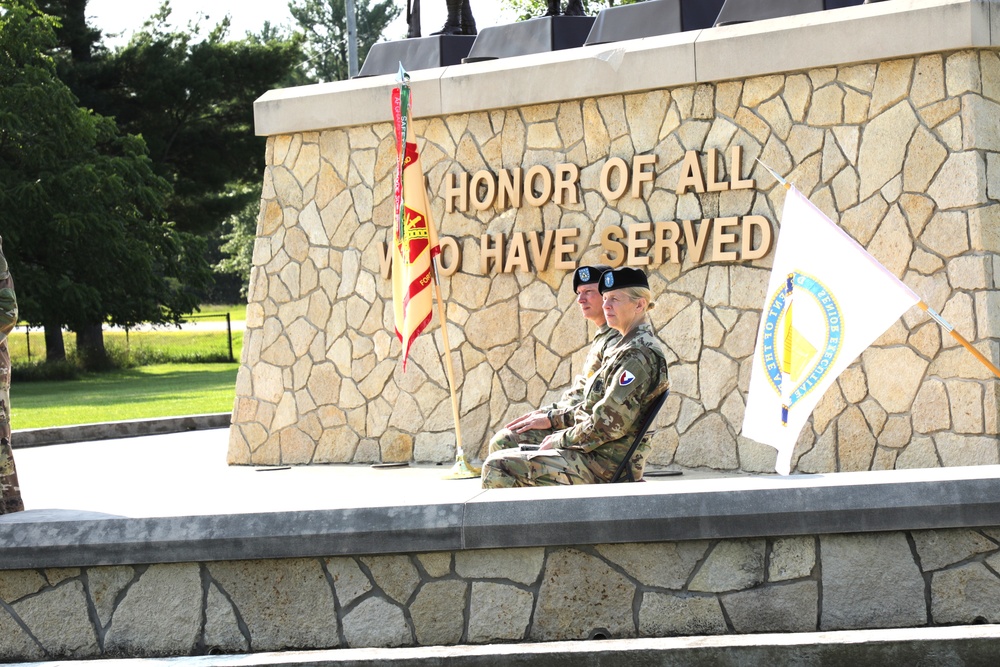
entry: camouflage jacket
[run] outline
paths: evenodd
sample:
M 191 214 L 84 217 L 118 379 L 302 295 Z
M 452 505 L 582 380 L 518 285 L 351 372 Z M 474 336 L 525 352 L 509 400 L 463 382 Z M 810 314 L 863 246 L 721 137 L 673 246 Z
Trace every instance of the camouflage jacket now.
M 7 262 L 0 247 L 0 341 L 4 341 L 16 325 L 18 317 L 18 309 L 14 290 L 13 281 L 10 275 Z
M 582 375 L 577 375 L 572 385 L 563 395 L 559 401 L 543 408 L 547 411 L 550 420 L 558 420 L 563 416 L 573 411 L 577 405 L 583 402 L 585 385 L 590 378 L 599 371 L 609 350 L 622 338 L 617 330 L 610 328 L 606 323 L 598 328 L 586 358 Z
M 649 407 L 658 396 L 669 388 L 666 354 L 647 321 L 638 325 L 608 351 L 603 365 L 586 383 L 583 402 L 570 412 L 553 421 L 553 428 L 563 429 L 558 447 L 581 450 L 590 454 L 588 465 L 598 476 L 609 480 L 627 452 L 641 425 L 641 421 Z

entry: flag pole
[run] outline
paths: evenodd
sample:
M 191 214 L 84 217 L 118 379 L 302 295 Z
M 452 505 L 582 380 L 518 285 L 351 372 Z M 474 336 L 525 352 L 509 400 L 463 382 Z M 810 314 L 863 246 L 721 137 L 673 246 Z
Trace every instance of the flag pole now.
M 925 302 L 921 300 L 917 305 L 929 315 L 956 340 L 995 375 L 1000 378 L 1000 370 L 992 363 L 963 336 L 955 330 L 954 326 L 949 323 Z
M 434 283 L 442 335 L 442 339 L 445 350 L 445 366 L 448 378 L 456 437 L 456 460 L 450 471 L 445 475 L 443 479 L 468 479 L 478 477 L 481 471 L 468 465 L 464 456 L 459 414 L 459 407 L 450 345 L 448 335 L 444 301 L 442 296 L 438 268 L 438 259 L 435 255 L 432 261 Z
M 938 313 L 921 299 L 916 305 L 926 312 L 959 343 L 995 375 L 1000 379 L 1000 369 L 992 363 L 949 323 Z M 755 158 L 775 179 L 787 189 L 791 187 L 789 183 L 764 163 L 757 158 Z

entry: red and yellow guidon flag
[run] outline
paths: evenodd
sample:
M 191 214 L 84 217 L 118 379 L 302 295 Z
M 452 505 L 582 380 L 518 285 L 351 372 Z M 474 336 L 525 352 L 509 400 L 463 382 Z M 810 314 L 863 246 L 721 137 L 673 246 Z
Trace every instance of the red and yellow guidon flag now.
M 396 334 L 401 341 L 404 372 L 412 343 L 430 322 L 432 315 L 432 283 L 433 279 L 432 258 L 441 252 L 432 218 L 421 165 L 415 142 L 408 141 L 409 111 L 409 89 L 404 79 L 391 95 L 397 152 L 397 167 L 394 186 L 395 204 L 394 228 L 392 250 L 392 283 Z

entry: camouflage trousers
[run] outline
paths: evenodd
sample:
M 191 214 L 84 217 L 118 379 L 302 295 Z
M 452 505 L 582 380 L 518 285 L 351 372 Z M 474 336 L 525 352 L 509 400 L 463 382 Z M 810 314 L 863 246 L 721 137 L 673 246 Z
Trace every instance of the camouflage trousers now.
M 522 444 L 540 444 L 544 438 L 557 431 L 550 429 L 539 429 L 531 430 L 521 433 L 515 433 L 509 429 L 505 428 L 495 434 L 489 443 L 489 455 L 505 449 L 516 449 Z
M 482 468 L 482 488 L 502 488 L 586 484 L 605 482 L 586 465 L 591 455 L 581 451 L 570 449 L 554 449 L 531 451 L 507 448 L 492 452 L 484 462 Z
M 0 515 L 12 512 L 20 511 L 24 509 L 17 477 L 13 453 L 10 443 L 11 432 L 9 418 L 10 359 L 5 339 L 0 344 Z

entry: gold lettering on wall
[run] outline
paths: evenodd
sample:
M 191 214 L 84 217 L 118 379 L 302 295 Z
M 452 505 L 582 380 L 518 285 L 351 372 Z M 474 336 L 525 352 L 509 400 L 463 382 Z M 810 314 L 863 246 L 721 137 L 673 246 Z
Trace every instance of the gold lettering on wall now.
M 600 263 L 606 264 L 614 268 L 621 266 L 625 258 L 625 248 L 617 239 L 624 238 L 625 234 L 624 230 L 619 226 L 615 225 L 611 225 L 604 228 L 601 233 L 601 246 L 605 251 L 600 257 Z
M 501 234 L 494 237 L 495 243 L 492 247 L 490 243 L 491 237 L 488 233 L 481 236 L 480 253 L 480 272 L 484 275 L 488 275 L 490 270 L 490 261 L 492 261 L 494 267 L 501 271 L 503 270 L 503 258 L 504 238 Z
M 707 161 L 706 191 L 710 192 L 721 192 L 729 189 L 729 184 L 726 180 L 718 181 L 718 168 L 717 149 L 708 149 L 706 157 Z
M 676 187 L 676 194 L 683 194 L 692 188 L 698 193 L 713 192 L 719 192 L 729 190 L 750 189 L 755 187 L 755 179 L 742 179 L 742 146 L 733 146 L 730 153 L 730 159 L 729 170 L 730 180 L 719 179 L 718 168 L 718 150 L 709 148 L 706 153 L 706 176 L 702 171 L 698 151 L 690 150 L 685 153 L 681 168 L 681 174 Z
M 564 203 L 575 204 L 579 203 L 576 186 L 579 176 L 579 169 L 576 165 L 569 163 L 563 163 L 556 166 L 555 190 L 553 202 L 558 205 L 563 205 Z
M 439 236 L 439 243 L 441 250 L 438 261 L 441 276 L 451 276 L 460 269 L 462 262 L 462 252 L 458 243 L 454 238 L 447 236 Z M 391 279 L 392 271 L 392 261 L 391 244 L 383 241 L 380 245 L 379 260 L 380 272 L 383 279 Z
M 755 179 L 742 179 L 742 146 L 734 145 L 731 149 L 730 170 L 731 186 L 731 190 L 748 189 L 756 188 Z
M 773 249 L 774 233 L 771 222 L 759 215 L 691 220 L 669 220 L 604 226 L 598 233 L 601 253 L 598 260 L 615 268 L 624 265 L 644 267 L 681 262 L 683 246 L 685 260 L 690 263 L 752 261 L 766 256 Z M 504 169 L 494 173 L 485 168 L 470 174 L 461 172 L 445 175 L 443 187 L 446 212 L 500 210 L 527 206 L 540 207 L 552 202 L 558 206 L 579 205 L 581 166 L 566 162 L 550 167 L 542 165 Z M 479 266 L 481 274 L 574 269 L 578 250 L 579 228 L 481 234 Z M 716 148 L 686 151 L 680 165 L 675 193 L 713 193 L 756 188 L 756 179 L 743 177 L 743 146 L 733 145 L 726 157 Z M 655 154 L 640 154 L 629 158 L 611 157 L 603 163 L 597 185 L 602 195 L 612 203 L 629 193 L 636 199 L 648 197 L 658 188 Z M 442 275 L 451 275 L 462 269 L 462 247 L 453 238 L 441 237 L 442 254 L 438 264 Z M 383 277 L 391 274 L 390 246 L 384 244 L 378 260 Z M 470 239 L 468 251 L 475 243 Z
M 653 241 L 652 254 L 652 264 L 660 264 L 668 261 L 672 263 L 679 263 L 679 251 L 677 245 L 680 234 L 680 228 L 676 221 L 656 222 Z M 664 255 L 669 251 L 669 261 Z
M 678 180 L 675 192 L 679 195 L 684 194 L 688 189 L 693 187 L 697 193 L 705 193 L 705 188 L 704 179 L 701 170 L 697 151 L 690 150 L 685 153 L 681 168 L 681 174 Z
M 622 158 L 617 157 L 607 160 L 602 169 L 600 179 L 600 184 L 601 192 L 608 201 L 614 201 L 620 198 L 624 193 L 628 187 L 628 165 Z M 613 175 L 617 175 L 617 185 L 612 188 L 611 181 Z
M 546 270 L 549 259 L 554 243 L 554 230 L 546 230 L 543 235 L 540 242 L 539 237 L 540 232 L 529 233 L 528 238 L 532 263 L 537 271 L 542 271 Z
M 469 190 L 472 206 L 476 210 L 483 211 L 492 207 L 496 196 L 496 181 L 494 176 L 491 172 L 484 170 L 480 170 L 473 175 Z M 481 190 L 485 192 L 481 200 L 479 194 Z
M 513 170 L 502 170 L 499 174 L 498 181 L 499 179 L 497 204 L 500 209 L 510 207 L 519 208 L 521 205 L 522 189 L 522 168 L 518 167 Z
M 440 275 L 447 277 L 452 275 L 460 268 L 462 261 L 462 254 L 461 249 L 456 240 L 451 237 L 443 236 L 439 238 L 441 250 L 439 258 Z
M 457 174 L 450 174 L 451 178 L 445 178 L 445 191 L 444 196 L 446 204 L 446 212 L 452 212 L 455 210 L 466 211 L 468 207 L 468 179 L 469 177 L 467 172 L 461 172 Z
M 549 201 L 552 195 L 552 176 L 548 169 L 541 165 L 537 165 L 528 169 L 525 175 L 523 193 L 524 199 L 529 205 L 536 206 L 540 206 Z M 536 196 L 534 189 L 535 184 L 540 178 L 541 186 Z
M 701 221 L 700 229 L 696 230 L 691 220 L 684 220 L 683 224 L 685 243 L 688 248 L 690 258 L 693 263 L 700 263 L 703 259 L 709 235 L 712 225 L 712 219 L 706 219 Z
M 716 218 L 713 224 L 714 228 L 713 243 L 712 261 L 734 261 L 738 260 L 739 256 L 736 250 L 725 250 L 724 245 L 736 243 L 738 239 L 736 233 L 727 233 L 726 230 L 739 225 L 739 219 L 736 217 L 724 217 L 722 218 Z
M 769 221 L 761 215 L 744 216 L 742 227 L 742 241 L 741 254 L 743 260 L 754 260 L 762 258 L 770 252 L 773 241 L 773 230 Z M 760 233 L 760 242 L 757 248 L 752 248 L 755 227 Z
M 627 245 L 626 264 L 629 266 L 644 266 L 650 264 L 650 257 L 647 255 L 639 255 L 638 252 L 644 250 L 651 245 L 651 239 L 638 237 L 642 233 L 649 233 L 652 229 L 652 223 L 634 223 L 628 227 L 627 236 Z
M 503 273 L 511 273 L 516 267 L 525 273 L 529 270 L 527 252 L 525 244 L 524 232 L 514 232 L 511 237 L 506 259 L 503 268 Z
M 654 182 L 655 175 L 652 169 L 644 172 L 643 167 L 650 165 L 655 166 L 656 160 L 656 156 L 651 154 L 633 156 L 632 165 L 631 181 L 632 187 L 632 198 L 640 198 L 642 193 L 642 185 L 645 181 L 651 184 Z
M 555 230 L 554 257 L 554 261 L 553 268 L 559 270 L 571 270 L 577 267 L 571 256 L 576 252 L 576 244 L 569 241 L 579 236 L 580 232 L 579 228 L 563 228 Z

